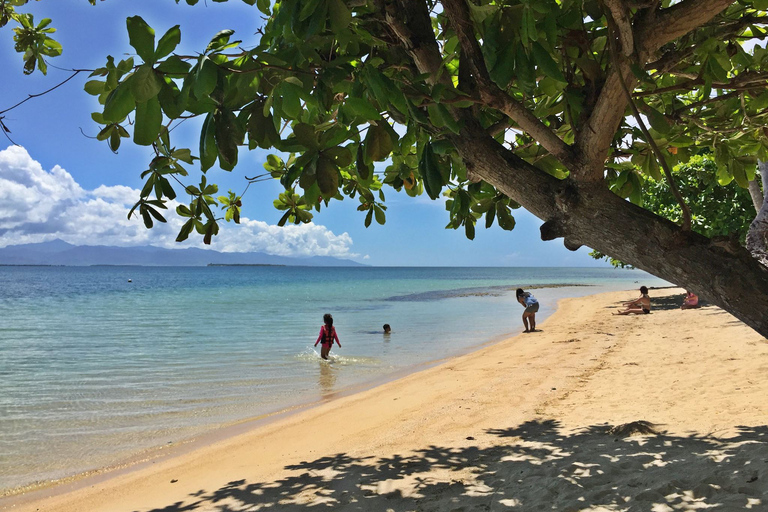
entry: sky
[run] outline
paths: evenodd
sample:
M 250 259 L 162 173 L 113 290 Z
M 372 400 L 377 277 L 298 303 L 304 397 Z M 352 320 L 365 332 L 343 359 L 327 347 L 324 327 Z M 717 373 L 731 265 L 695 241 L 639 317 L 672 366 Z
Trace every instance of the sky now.
M 106 143 L 93 139 L 100 129 L 89 113 L 102 110 L 96 99 L 82 91 L 89 73 L 81 73 L 69 82 L 2 115 L 14 144 L 0 136 L 0 247 L 58 239 L 79 245 L 152 245 L 170 248 L 203 247 L 202 238 L 194 235 L 181 244 L 174 241 L 183 220 L 170 211 L 166 217 L 169 223 L 147 230 L 138 218 L 127 219 L 128 211 L 138 198 L 143 183 L 140 176 L 152 157 L 151 148 L 135 145 L 125 138 L 117 155 L 111 152 Z M 442 200 L 431 201 L 425 194 L 413 199 L 386 186 L 387 224 L 364 227 L 365 212 L 357 212 L 358 200 L 334 201 L 315 216 L 311 224 L 281 227 L 276 225 L 282 214 L 271 204 L 283 189 L 276 180 L 252 185 L 243 199 L 242 224 L 225 223 L 210 247 L 220 251 L 258 251 L 285 256 L 332 256 L 376 266 L 608 266 L 591 258 L 586 247 L 572 253 L 563 247 L 562 240 L 542 242 L 539 235 L 541 221 L 522 209 L 513 211 L 517 224 L 513 232 L 503 231 L 496 225 L 486 230 L 481 218 L 474 240 L 467 240 L 462 230 L 445 230 L 449 217 Z M 21 55 L 13 50 L 11 23 L 0 31 L 0 112 L 33 94 L 41 93 L 72 75 L 71 69 L 93 69 L 104 65 L 108 54 L 119 60 L 132 52 L 124 19 L 139 14 L 155 30 L 157 39 L 171 26 L 180 24 L 183 37 L 176 53 L 197 54 L 220 29 L 232 29 L 246 47 L 255 43 L 261 20 L 257 9 L 237 0 L 225 3 L 201 2 L 194 7 L 168 0 L 107 0 L 92 7 L 86 0 L 44 0 L 23 6 L 22 11 L 34 13 L 36 22 L 48 16 L 57 30 L 53 37 L 63 45 L 63 55 L 49 60 L 48 75 L 23 76 Z M 231 190 L 240 195 L 247 185 L 244 177 L 262 173 L 268 151 L 241 148 L 238 167 L 230 174 L 215 167 L 208 172 L 209 180 L 218 184 L 220 193 Z M 174 131 L 175 145 L 197 149 L 200 123 L 193 119 Z

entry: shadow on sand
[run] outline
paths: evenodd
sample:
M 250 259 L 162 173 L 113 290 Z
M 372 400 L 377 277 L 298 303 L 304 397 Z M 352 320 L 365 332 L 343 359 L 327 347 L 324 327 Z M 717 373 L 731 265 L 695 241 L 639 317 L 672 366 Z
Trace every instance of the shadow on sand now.
M 685 298 L 685 294 L 678 294 L 655 297 L 652 290 L 650 291 L 652 311 L 675 310 L 679 309 Z M 640 295 L 632 296 L 628 295 L 627 299 L 617 302 L 612 305 L 606 307 L 606 309 L 624 309 L 623 303 L 635 299 Z M 700 309 L 711 305 L 708 302 L 700 298 L 699 301 Z
M 488 430 L 484 439 L 493 441 L 494 446 L 478 447 L 473 437 L 468 437 L 463 448 L 430 447 L 408 456 L 378 457 L 351 457 L 343 453 L 286 467 L 293 475 L 277 480 L 260 482 L 234 481 L 219 489 L 201 490 L 184 501 L 154 509 L 150 512 L 277 510 L 394 511 L 588 510 L 661 511 L 710 509 L 723 510 L 765 510 L 768 503 L 765 481 L 768 477 L 768 426 L 740 427 L 733 437 L 722 439 L 699 435 L 681 436 L 660 435 L 625 437 L 604 425 L 596 425 L 577 431 L 563 431 L 556 421 L 530 421 L 516 428 Z

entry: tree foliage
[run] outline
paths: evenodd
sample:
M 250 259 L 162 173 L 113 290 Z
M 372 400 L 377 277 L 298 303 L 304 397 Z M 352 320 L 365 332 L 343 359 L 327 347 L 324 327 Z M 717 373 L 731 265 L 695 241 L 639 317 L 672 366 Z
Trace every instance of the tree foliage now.
M 756 213 L 749 192 L 734 182 L 723 185 L 718 181 L 718 167 L 711 155 L 693 155 L 686 163 L 678 164 L 672 172 L 683 196 L 687 199 L 692 215 L 692 226 L 695 231 L 709 237 L 735 237 L 743 244 Z M 665 183 L 640 175 L 640 180 L 643 192 L 643 206 L 658 215 L 677 223 L 682 221 L 681 207 Z M 597 259 L 605 258 L 615 267 L 627 267 L 626 263 L 593 250 L 590 254 Z M 636 169 L 635 173 L 641 172 Z
M 438 2 L 425 2 L 433 34 L 440 43 L 440 77 L 420 72 L 385 23 L 391 6 L 382 1 L 284 0 L 275 3 L 248 1 L 269 18 L 256 45 L 246 51 L 230 30 L 217 33 L 198 57 L 173 54 L 182 36 L 178 25 L 167 28 L 161 37 L 138 15 L 125 20 L 135 57 L 118 61 L 108 56 L 105 66 L 94 71 L 84 89 L 104 106 L 92 116 L 101 126 L 98 136 L 116 152 L 125 137 L 154 149 L 139 203 L 148 227 L 158 207 L 175 198 L 178 186 L 192 196 L 188 207 L 180 211 L 208 241 L 221 217 L 216 214 L 217 198 L 203 192 L 205 186 L 180 184 L 187 173 L 184 164 L 198 164 L 203 173 L 216 165 L 227 171 L 235 168 L 241 148 L 274 148 L 291 155 L 286 162 L 264 164 L 289 192 L 275 202 L 286 214 L 282 222 L 309 222 L 322 204 L 343 196 L 358 197 L 367 224 L 385 221 L 383 184 L 412 196 L 426 192 L 433 200 L 446 191 L 451 228 L 463 228 L 472 239 L 478 218 L 510 230 L 515 224 L 510 209 L 519 206 L 487 183 L 474 183 L 447 136 L 458 134 L 462 126 L 454 111 L 467 110 L 516 155 L 559 179 L 574 171 L 504 115 L 504 106 L 485 104 L 460 77 L 461 46 L 455 29 Z M 635 101 L 651 126 L 651 133 L 671 164 L 686 160 L 694 147 L 714 147 L 720 183 L 736 180 L 743 188 L 753 176 L 757 156 L 768 160 L 763 124 L 768 111 L 764 49 L 743 50 L 743 39 L 764 36 L 761 1 L 734 3 L 707 25 L 672 42 L 652 65 L 631 67 L 636 76 Z M 596 1 L 481 1 L 467 3 L 468 11 L 493 88 L 530 113 L 537 123 L 566 144 L 573 144 L 586 112 L 592 109 L 610 68 L 610 17 L 604 4 Z M 616 194 L 641 203 L 645 181 L 634 172 L 634 163 L 653 182 L 664 183 L 658 163 L 639 128 L 626 120 L 613 135 L 607 157 L 607 181 Z M 25 0 L 5 2 L 3 20 L 16 19 L 17 50 L 24 53 L 24 71 L 46 70 L 45 57 L 57 55 L 62 49 L 50 36 L 49 18 L 34 26 L 32 16 L 11 11 Z M 177 121 L 191 117 L 203 119 L 199 148 L 175 148 L 168 129 Z M 382 174 L 374 172 L 375 162 L 391 161 Z M 674 2 L 665 1 L 656 7 L 665 8 Z
M 768 51 L 757 43 L 766 37 L 766 0 L 246 0 L 267 19 L 256 40 L 242 41 L 231 31 L 218 32 L 198 55 L 181 55 L 174 52 L 182 34 L 178 26 L 152 28 L 137 15 L 125 23 L 135 56 L 119 60 L 109 57 L 84 86 L 103 106 L 92 118 L 102 127 L 98 137 L 117 151 L 124 138 L 153 149 L 154 156 L 144 174 L 146 182 L 136 207 L 148 226 L 163 219 L 158 211 L 182 189 L 190 201 L 176 210 L 188 220 L 177 239 L 184 240 L 194 229 L 209 242 L 222 219 L 238 221 L 241 197 L 219 195 L 204 173 L 215 167 L 233 171 L 244 148 L 277 149 L 266 163 L 267 177 L 279 179 L 285 190 L 274 202 L 285 214 L 280 222 L 309 222 L 320 208 L 345 197 L 357 199 L 366 224 L 385 221 L 385 189 L 409 195 L 448 196 L 449 228 L 462 229 L 472 239 L 477 222 L 513 229 L 512 209 L 522 205 L 544 220 L 542 239 L 563 238 L 570 249 L 585 244 L 666 277 L 705 283 L 703 276 L 678 273 L 691 257 L 686 247 L 707 242 L 691 236 L 685 221 L 681 230 L 631 205 L 652 204 L 667 187 L 680 203 L 695 200 L 697 175 L 689 165 L 674 175 L 662 171 L 706 150 L 713 153 L 718 184 L 744 187 L 754 178 L 757 159 L 768 160 Z M 200 119 L 199 147 L 177 147 L 171 128 L 191 118 Z M 664 258 L 637 250 L 635 237 L 647 230 L 671 252 Z M 47 26 L 31 25 L 31 35 L 17 49 L 41 62 L 47 54 L 28 41 L 39 41 Z M 24 17 L 13 9 L 26 1 L 4 2 L 4 20 Z M 199 185 L 188 185 L 190 165 L 203 172 Z M 658 212 L 672 214 L 669 204 L 657 203 Z M 676 193 L 675 176 L 683 189 L 683 197 Z

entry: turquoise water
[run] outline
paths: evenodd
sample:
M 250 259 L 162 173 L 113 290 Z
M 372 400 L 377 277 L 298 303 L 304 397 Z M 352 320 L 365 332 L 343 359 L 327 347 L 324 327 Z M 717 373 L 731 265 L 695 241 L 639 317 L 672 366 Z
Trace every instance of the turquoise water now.
M 514 301 L 514 288 L 566 284 L 591 286 L 548 287 L 531 290 L 541 303 L 539 322 L 554 310 L 558 298 L 615 290 L 668 284 L 639 271 L 584 268 L 372 268 L 259 267 L 0 267 L 0 490 L 53 480 L 118 463 L 141 451 L 190 438 L 215 427 L 329 397 L 345 389 L 381 379 L 521 331 L 521 307 Z M 314 345 L 325 312 L 332 312 L 342 347 L 333 347 L 331 364 L 321 361 Z M 386 338 L 380 330 L 384 322 L 392 325 L 393 333 Z

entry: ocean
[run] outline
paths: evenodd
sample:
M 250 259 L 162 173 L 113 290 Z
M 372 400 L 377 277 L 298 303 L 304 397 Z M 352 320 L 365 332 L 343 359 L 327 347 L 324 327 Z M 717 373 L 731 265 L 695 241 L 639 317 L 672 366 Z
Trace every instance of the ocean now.
M 516 287 L 528 288 L 539 300 L 538 324 L 555 309 L 557 300 L 608 291 L 670 284 L 640 271 L 596 268 L 165 267 L 8 267 L 0 269 L 0 495 L 116 465 L 169 444 L 177 444 L 226 425 L 326 399 L 419 369 L 522 331 L 522 308 L 513 298 Z M 331 362 L 322 361 L 314 345 L 325 313 L 332 313 L 342 347 L 333 347 Z M 383 323 L 392 325 L 391 335 L 382 334 Z

